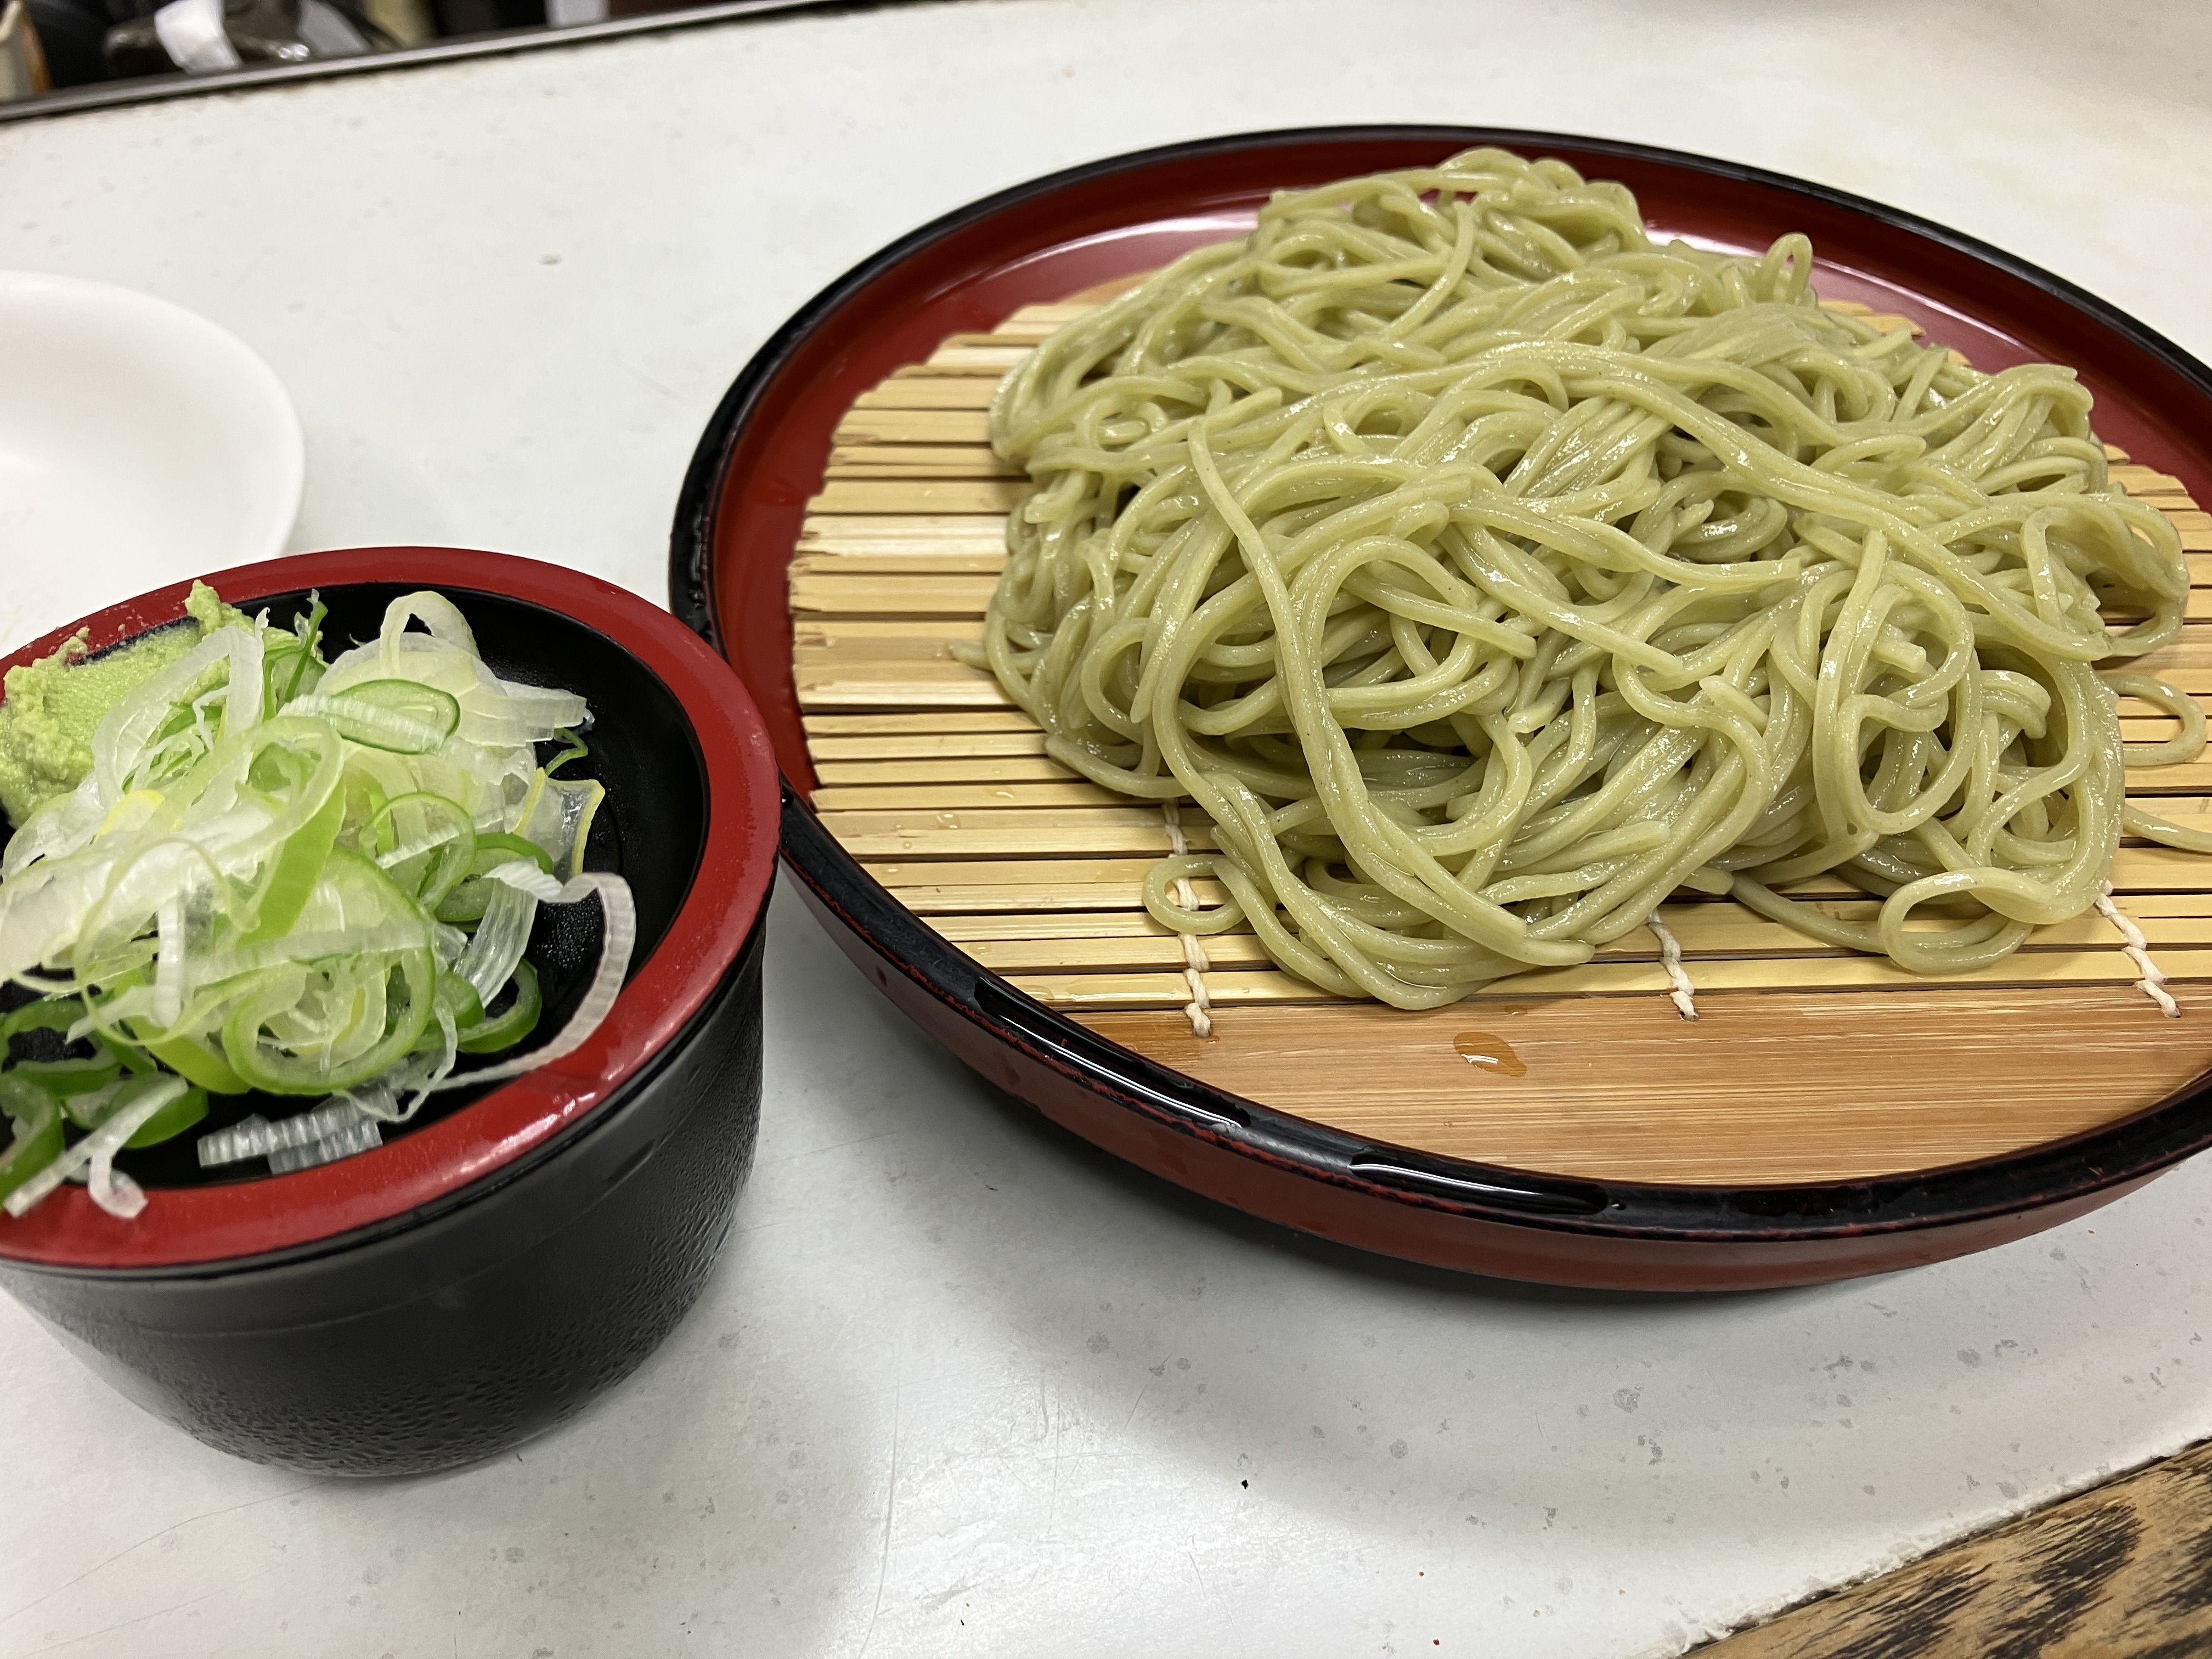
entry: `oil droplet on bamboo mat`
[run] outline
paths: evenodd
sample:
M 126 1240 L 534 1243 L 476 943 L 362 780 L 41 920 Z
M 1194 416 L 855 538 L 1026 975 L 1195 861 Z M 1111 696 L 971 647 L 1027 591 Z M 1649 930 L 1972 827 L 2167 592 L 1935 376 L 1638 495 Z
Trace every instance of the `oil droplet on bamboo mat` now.
M 1526 1076 L 1528 1067 L 1508 1042 L 1492 1033 L 1472 1030 L 1458 1033 L 1454 1041 L 1455 1052 L 1477 1068 L 1503 1076 L 1516 1078 Z

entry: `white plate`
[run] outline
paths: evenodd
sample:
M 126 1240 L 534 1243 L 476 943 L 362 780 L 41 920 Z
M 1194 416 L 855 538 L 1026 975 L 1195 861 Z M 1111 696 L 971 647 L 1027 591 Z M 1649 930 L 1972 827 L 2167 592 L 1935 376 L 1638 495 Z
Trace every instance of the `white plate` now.
M 262 360 L 226 330 L 176 305 L 116 286 L 40 273 L 0 270 L 0 650 L 10 649 L 79 616 L 169 581 L 281 554 L 298 513 L 303 482 L 303 446 L 297 416 L 280 380 Z

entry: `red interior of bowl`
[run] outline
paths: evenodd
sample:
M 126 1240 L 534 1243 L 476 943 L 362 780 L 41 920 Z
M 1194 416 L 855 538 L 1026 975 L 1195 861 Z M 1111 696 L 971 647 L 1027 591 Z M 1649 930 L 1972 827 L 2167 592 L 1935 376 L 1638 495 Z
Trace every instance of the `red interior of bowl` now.
M 2028 268 L 2007 269 L 1966 240 L 1865 203 L 1737 167 L 1566 137 L 1433 128 L 1254 136 L 1182 147 L 1061 176 L 919 235 L 806 331 L 767 386 L 728 458 L 713 518 L 711 598 L 721 637 L 766 720 L 783 773 L 808 793 L 815 787 L 793 689 L 786 574 L 809 497 L 819 491 L 835 427 L 860 393 L 901 366 L 923 360 L 949 333 L 988 331 L 1023 304 L 1054 301 L 1105 280 L 1155 268 L 1192 247 L 1240 234 L 1272 191 L 1380 170 L 1428 164 L 1480 142 L 1565 159 L 1588 177 L 1618 179 L 1633 189 L 1655 233 L 1749 252 L 1794 230 L 1814 239 L 1820 293 L 1907 314 L 1985 370 L 2042 359 L 2073 365 L 2095 395 L 2100 433 L 2199 494 L 2212 482 L 2212 437 L 2204 395 L 2160 355 L 2088 310 L 2065 285 Z
M 738 954 L 765 902 L 777 845 L 778 794 L 773 756 L 760 718 L 728 668 L 697 636 L 655 605 L 578 571 L 498 554 L 434 548 L 374 548 L 305 555 L 236 568 L 204 578 L 228 600 L 244 606 L 258 597 L 368 581 L 501 592 L 580 619 L 640 659 L 675 694 L 694 726 L 707 775 L 708 820 L 698 873 L 666 935 L 629 982 L 604 1024 L 574 1054 L 508 1083 L 450 1116 L 364 1154 L 289 1175 L 220 1186 L 157 1191 L 140 1217 L 125 1222 L 102 1212 L 82 1188 L 65 1186 L 20 1220 L 0 1218 L 0 1257 L 56 1266 L 124 1268 L 215 1262 L 292 1248 L 368 1227 L 439 1200 L 498 1170 L 589 1113 L 697 1013 Z M 58 631 L 0 660 L 0 671 L 48 655 L 82 625 L 94 650 L 183 617 L 189 581 L 141 596 Z

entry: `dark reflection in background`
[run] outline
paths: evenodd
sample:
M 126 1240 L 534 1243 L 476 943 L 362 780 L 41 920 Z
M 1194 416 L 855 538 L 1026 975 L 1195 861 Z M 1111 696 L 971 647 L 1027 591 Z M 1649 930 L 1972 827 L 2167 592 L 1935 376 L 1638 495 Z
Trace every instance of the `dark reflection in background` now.
M 0 105 L 43 94 L 155 76 L 201 75 L 351 58 L 505 32 L 573 26 L 684 9 L 688 0 L 0 0 Z

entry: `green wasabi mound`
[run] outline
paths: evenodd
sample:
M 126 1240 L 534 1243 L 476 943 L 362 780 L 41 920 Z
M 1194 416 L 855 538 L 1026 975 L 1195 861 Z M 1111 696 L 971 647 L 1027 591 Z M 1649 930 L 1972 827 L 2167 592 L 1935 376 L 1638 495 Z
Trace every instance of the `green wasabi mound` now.
M 247 619 L 204 583 L 196 582 L 186 603 L 187 619 L 84 662 L 86 635 L 82 629 L 49 657 L 7 672 L 0 708 L 0 807 L 16 827 L 49 800 L 72 792 L 93 768 L 91 738 L 106 712 L 137 686 L 198 645 L 208 631 Z

